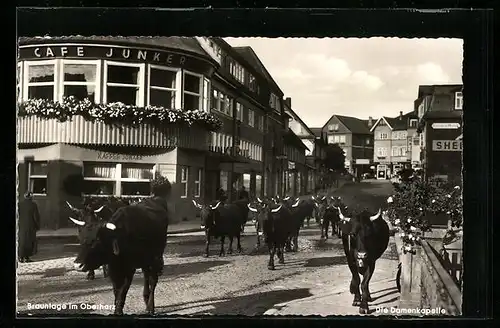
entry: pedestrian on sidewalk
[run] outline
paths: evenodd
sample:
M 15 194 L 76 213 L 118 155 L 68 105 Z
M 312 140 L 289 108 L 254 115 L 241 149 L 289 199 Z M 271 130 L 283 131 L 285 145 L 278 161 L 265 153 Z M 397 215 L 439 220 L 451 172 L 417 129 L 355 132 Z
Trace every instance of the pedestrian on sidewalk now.
M 37 253 L 37 244 L 36 233 L 40 228 L 40 214 L 37 205 L 33 199 L 33 194 L 30 192 L 25 192 L 24 199 L 19 205 L 19 223 L 18 244 L 19 242 L 18 254 L 20 262 L 32 262 L 31 257 Z

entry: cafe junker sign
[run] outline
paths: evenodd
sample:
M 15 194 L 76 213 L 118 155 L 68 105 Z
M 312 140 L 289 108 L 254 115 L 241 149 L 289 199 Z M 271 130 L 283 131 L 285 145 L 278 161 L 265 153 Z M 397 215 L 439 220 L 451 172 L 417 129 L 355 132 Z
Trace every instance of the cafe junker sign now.
M 80 46 L 74 45 L 46 45 L 48 46 L 26 47 L 20 47 L 19 54 L 20 59 L 31 58 L 49 59 L 52 58 L 94 58 L 116 60 L 128 60 L 138 62 L 146 62 L 172 66 L 183 66 L 191 59 L 195 59 L 181 54 L 165 51 L 149 50 L 130 47 L 119 47 L 91 45 Z

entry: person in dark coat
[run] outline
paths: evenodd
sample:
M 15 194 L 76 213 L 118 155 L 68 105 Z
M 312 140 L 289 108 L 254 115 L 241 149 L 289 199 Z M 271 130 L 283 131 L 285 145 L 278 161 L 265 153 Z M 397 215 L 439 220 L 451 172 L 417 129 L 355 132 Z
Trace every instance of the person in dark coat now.
M 227 198 L 225 191 L 223 190 L 225 189 L 219 188 L 216 193 L 216 196 L 217 200 L 224 202 L 228 199 Z
M 240 201 L 242 199 L 249 199 L 249 195 L 244 186 L 242 186 L 239 192 L 239 197 Z
M 37 205 L 32 198 L 33 196 L 31 192 L 27 192 L 24 196 L 24 200 L 19 205 L 19 245 L 18 254 L 20 262 L 31 262 L 30 257 L 37 253 L 37 244 L 36 233 L 40 228 L 40 214 Z

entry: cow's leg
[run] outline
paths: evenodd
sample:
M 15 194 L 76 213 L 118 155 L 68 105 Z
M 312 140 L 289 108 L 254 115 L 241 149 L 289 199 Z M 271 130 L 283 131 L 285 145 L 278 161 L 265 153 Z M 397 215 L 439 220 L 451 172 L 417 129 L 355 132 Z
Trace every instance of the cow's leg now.
M 324 220 L 325 227 L 324 230 L 325 239 L 328 239 L 329 224 L 329 220 L 327 219 L 328 220 Z
M 158 280 L 158 274 L 157 270 L 154 269 L 150 272 L 148 281 L 149 287 L 149 298 L 147 303 L 146 304 L 146 310 L 148 314 L 153 315 L 154 315 L 155 311 L 155 304 L 154 295 Z
M 284 245 L 280 243 L 280 244 L 277 245 L 277 254 L 279 261 L 280 264 L 284 264 Z
M 292 236 L 290 236 L 286 239 L 285 246 L 286 252 L 292 252 L 292 248 L 291 244 Z
M 151 273 L 151 270 L 148 268 L 143 267 L 142 269 L 144 278 L 143 294 L 143 298 L 146 308 L 148 305 L 148 303 L 150 294 L 149 281 Z
M 108 265 L 106 264 L 102 266 L 103 270 L 103 274 L 104 278 L 107 278 L 109 276 L 108 269 Z
M 268 269 L 270 270 L 275 270 L 274 259 L 276 248 L 276 246 L 274 242 L 268 241 L 269 256 Z
M 321 237 L 320 237 L 321 239 L 325 238 L 325 233 L 324 235 L 325 228 L 325 224 L 326 224 L 324 220 L 321 225 Z
M 129 289 L 135 272 L 135 268 L 129 268 L 125 269 L 118 266 L 110 266 L 109 271 L 111 279 L 113 283 L 113 288 L 115 296 L 115 306 L 114 315 L 123 315 L 123 308 L 125 304 L 126 296 Z
M 369 270 L 369 276 L 367 280 L 366 287 L 367 296 L 366 298 L 367 302 L 372 302 L 373 300 L 371 296 L 371 294 L 369 288 L 369 284 L 373 275 L 375 268 L 375 262 L 371 264 L 370 263 Z
M 233 253 L 232 244 L 233 246 L 233 241 L 234 237 L 232 236 L 233 235 L 229 236 L 229 245 L 227 254 L 231 254 Z
M 367 303 L 371 301 L 371 297 L 369 291 L 369 282 L 373 274 L 374 264 L 367 266 L 365 273 L 363 275 L 363 280 L 361 283 L 361 289 L 362 293 L 359 311 L 360 314 L 368 314 L 369 309 Z
M 237 240 L 237 249 L 239 253 L 242 253 L 241 240 L 241 235 L 239 234 L 236 236 Z
M 210 239 L 210 235 L 207 231 L 206 234 L 206 242 L 205 253 L 205 257 L 209 257 L 209 253 Z
M 95 278 L 95 271 L 93 270 L 89 270 L 89 271 L 86 278 L 88 280 L 94 280 Z
M 225 254 L 224 244 L 225 242 L 225 237 L 223 234 L 221 237 L 221 247 L 220 251 L 219 256 L 224 256 Z
M 359 285 L 360 285 L 360 278 L 357 269 L 356 264 L 352 261 L 348 261 L 348 265 L 350 270 L 352 274 L 352 277 L 350 285 L 350 293 L 354 295 L 352 306 L 359 306 L 361 303 L 361 297 Z
M 298 252 L 298 233 L 294 236 L 293 241 L 293 250 L 294 252 Z

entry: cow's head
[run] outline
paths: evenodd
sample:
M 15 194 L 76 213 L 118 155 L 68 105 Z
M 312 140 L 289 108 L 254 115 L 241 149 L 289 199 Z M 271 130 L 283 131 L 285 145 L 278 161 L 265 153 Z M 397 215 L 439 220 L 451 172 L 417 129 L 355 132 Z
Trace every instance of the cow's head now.
M 80 221 L 87 222 L 91 222 L 98 221 L 106 211 L 106 206 L 95 203 L 85 203 L 82 209 L 77 208 L 72 205 L 67 201 L 66 202 L 67 206 L 70 208 L 73 213 L 72 217 L 76 218 Z
M 271 206 L 275 205 L 274 200 L 270 199 L 263 199 L 257 198 L 257 202 L 251 204 L 247 204 L 248 208 L 253 215 L 252 221 L 255 226 L 258 235 L 263 235 L 263 223 L 268 217 L 270 210 Z
M 118 256 L 120 253 L 120 248 L 118 242 L 117 228 L 114 224 L 99 220 L 85 221 L 71 217 L 68 218 L 79 227 L 80 250 L 75 261 L 75 269 L 84 272 L 96 269 L 107 262 L 113 255 Z
M 352 244 L 353 249 L 349 249 L 355 257 L 356 265 L 360 268 L 366 267 L 370 260 L 369 256 L 370 252 L 374 249 L 376 241 L 374 237 L 375 230 L 374 227 L 374 221 L 382 219 L 381 213 L 381 209 L 374 215 L 364 210 L 360 213 L 349 217 L 344 215 L 341 207 L 339 207 L 340 227 L 342 231 L 342 234 L 348 236 L 349 240 L 349 248 Z
M 203 229 L 208 229 L 216 225 L 217 219 L 220 215 L 219 208 L 225 205 L 222 201 L 217 200 L 208 205 L 202 205 L 198 204 L 194 199 L 193 204 L 200 209 L 200 217 L 201 221 L 200 226 Z

